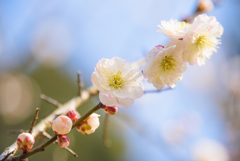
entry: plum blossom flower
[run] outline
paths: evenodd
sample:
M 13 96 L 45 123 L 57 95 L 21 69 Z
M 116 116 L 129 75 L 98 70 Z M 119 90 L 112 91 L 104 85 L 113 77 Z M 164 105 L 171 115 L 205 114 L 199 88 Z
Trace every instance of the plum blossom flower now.
M 62 148 L 64 148 L 68 147 L 70 143 L 70 139 L 66 136 L 60 135 L 57 136 L 58 141 L 58 145 Z
M 20 134 L 19 135 L 17 139 L 17 144 L 19 149 L 23 150 L 23 152 L 27 152 L 32 148 L 35 141 L 34 137 L 29 133 L 24 133 L 24 132 Z
M 65 116 L 58 116 L 52 123 L 52 128 L 55 134 L 60 135 L 67 135 L 70 131 L 72 127 L 72 121 L 69 117 Z
M 157 25 L 162 29 L 155 31 L 157 32 L 166 34 L 165 35 L 165 36 L 175 39 L 179 39 L 184 37 L 188 30 L 191 26 L 191 24 L 187 23 L 183 21 L 184 22 L 179 22 L 176 20 L 171 19 L 170 21 L 161 21 L 161 25 Z
M 77 130 L 83 134 L 86 135 L 93 133 L 99 126 L 100 125 L 99 118 L 97 117 L 101 116 L 95 113 L 92 114 L 86 119 L 78 125 L 77 126 Z
M 111 59 L 102 59 L 96 64 L 95 69 L 91 77 L 91 80 L 93 84 L 100 92 L 99 97 L 101 102 L 105 105 L 110 106 L 114 106 L 116 105 L 122 107 L 129 107 L 133 105 L 134 99 L 139 98 L 143 95 L 143 86 L 142 82 L 143 76 L 141 71 L 133 66 L 129 61 L 116 57 L 115 57 Z
M 186 69 L 186 63 L 183 62 L 182 57 L 182 52 L 181 41 L 172 39 L 173 42 L 168 43 L 171 44 L 178 44 L 170 47 L 166 46 L 166 48 L 160 50 L 158 54 L 153 58 L 155 59 L 148 59 L 148 63 L 145 66 L 143 70 L 144 77 L 147 78 L 149 83 L 151 83 L 159 90 L 166 86 L 173 88 L 174 88 L 177 82 L 182 79 L 182 74 Z M 149 55 L 153 55 L 152 50 L 153 52 L 153 48 L 149 53 L 148 56 L 149 58 Z
M 220 40 L 216 38 L 220 38 L 223 33 L 223 28 L 219 22 L 217 21 L 215 17 L 209 17 L 205 14 L 201 14 L 203 15 L 200 15 L 195 18 L 191 28 L 188 32 L 183 39 L 183 60 L 190 63 L 192 65 L 198 64 L 200 66 L 204 65 L 206 60 L 206 58 L 210 58 L 213 53 L 214 52 L 212 51 L 217 52 L 218 44 L 220 44 Z

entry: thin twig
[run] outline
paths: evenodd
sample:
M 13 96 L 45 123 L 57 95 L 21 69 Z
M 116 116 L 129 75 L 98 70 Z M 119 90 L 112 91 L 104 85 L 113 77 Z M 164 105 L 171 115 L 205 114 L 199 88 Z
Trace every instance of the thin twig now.
M 13 151 L 9 153 L 0 161 L 5 161 L 10 155 L 14 153 L 14 151 Z
M 36 110 L 34 118 L 31 124 L 31 126 L 29 130 L 29 133 L 32 133 L 32 130 L 34 126 L 37 119 L 38 119 L 38 115 L 40 108 L 36 108 Z
M 78 80 L 77 78 L 78 92 L 78 96 L 82 97 L 81 96 L 81 91 L 83 87 L 83 81 L 81 76 L 81 72 L 77 72 L 77 76 Z
M 15 130 L 9 131 L 7 135 L 9 136 L 12 135 L 19 134 L 27 131 L 24 130 L 22 129 L 20 130 Z
M 54 100 L 54 99 L 47 96 L 43 94 L 42 95 L 41 93 L 40 98 L 48 103 L 49 103 L 55 106 L 56 107 L 58 107 L 62 105 L 63 104 L 61 104 L 56 100 Z
M 73 156 L 78 157 L 78 155 L 71 149 L 67 147 L 66 148 L 62 148 L 64 149 L 73 155 Z M 48 134 L 48 133 L 44 131 L 43 133 L 42 131 L 42 134 L 45 138 L 50 139 L 52 136 Z M 58 144 L 58 143 L 57 139 L 54 143 L 54 144 Z
M 109 138 L 109 114 L 106 114 L 105 117 L 104 123 L 103 136 L 103 140 L 104 146 L 108 148 L 111 147 L 112 142 L 111 141 Z
M 151 93 L 159 93 L 165 91 L 172 90 L 174 88 L 164 88 L 166 89 L 156 90 L 146 90 L 145 89 L 144 94 Z

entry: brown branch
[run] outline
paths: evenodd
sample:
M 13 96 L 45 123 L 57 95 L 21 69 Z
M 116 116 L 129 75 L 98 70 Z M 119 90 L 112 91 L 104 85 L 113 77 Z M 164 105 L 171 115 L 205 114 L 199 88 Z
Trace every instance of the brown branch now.
M 14 153 L 14 151 L 13 151 L 9 153 L 2 159 L 0 161 L 5 161 L 10 155 Z
M 64 149 L 73 155 L 73 156 L 78 157 L 78 155 L 71 149 L 67 147 L 66 148 L 62 148 Z M 50 139 L 51 139 L 52 136 L 48 134 L 48 133 L 44 131 L 43 133 L 42 131 L 42 134 L 45 138 Z M 54 144 L 58 144 L 58 141 L 55 141 Z
M 44 151 L 46 147 L 53 143 L 57 140 L 57 135 L 55 135 L 46 142 L 40 145 L 32 150 L 28 152 L 15 157 L 13 157 L 11 161 L 21 161 L 19 160 L 27 158 L 39 152 Z M 103 105 L 101 102 L 93 108 L 84 115 L 79 118 L 73 125 L 72 128 L 76 127 L 77 125 L 83 121 L 89 116 L 96 111 L 100 109 Z
M 81 93 L 81 97 L 75 97 L 70 100 L 55 110 L 43 120 L 33 127 L 32 134 L 35 138 L 44 131 L 47 131 L 50 127 L 51 129 L 51 123 L 56 117 L 60 115 L 64 115 L 70 110 L 74 110 L 80 106 L 82 104 L 87 101 L 92 97 L 97 95 L 99 92 L 95 87 L 91 87 L 87 90 L 83 90 Z M 0 160 L 5 157 L 5 155 L 14 150 L 17 151 L 17 145 L 15 141 L 13 144 L 4 151 L 3 152 L 0 156 Z M 10 158 L 11 157 L 7 158 L 10 159 Z
M 36 110 L 34 118 L 31 124 L 31 126 L 29 130 L 29 133 L 32 133 L 32 130 L 34 126 L 37 119 L 38 119 L 38 115 L 40 108 L 36 108 Z
M 56 100 L 54 100 L 54 99 L 47 96 L 43 94 L 42 95 L 41 93 L 40 98 L 48 103 L 49 103 L 55 106 L 56 107 L 58 107 L 62 105 L 63 104 L 61 104 Z

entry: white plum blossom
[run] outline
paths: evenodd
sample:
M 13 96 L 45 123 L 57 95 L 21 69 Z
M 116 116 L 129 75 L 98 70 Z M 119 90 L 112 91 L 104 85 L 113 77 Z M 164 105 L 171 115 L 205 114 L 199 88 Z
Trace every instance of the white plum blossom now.
M 114 106 L 116 105 L 122 107 L 131 107 L 134 101 L 134 99 L 139 98 L 143 95 L 143 86 L 142 81 L 143 77 L 142 73 L 139 69 L 134 67 L 131 62 L 122 59 L 117 57 L 115 57 L 111 59 L 102 59 L 96 64 L 95 69 L 91 77 L 91 80 L 93 84 L 100 92 L 99 97 L 101 102 L 105 105 L 110 106 Z
M 93 133 L 99 126 L 100 125 L 99 118 L 97 117 L 101 116 L 95 113 L 94 113 L 92 114 L 91 114 L 88 118 L 83 121 L 78 125 L 77 126 L 77 130 L 83 134 L 86 135 Z
M 203 15 L 200 15 L 195 18 L 191 28 L 188 32 L 183 39 L 183 60 L 190 63 L 192 65 L 198 64 L 200 66 L 204 65 L 206 60 L 206 58 L 210 58 L 213 53 L 214 52 L 212 51 L 217 52 L 217 45 L 220 44 L 220 40 L 216 38 L 220 38 L 223 33 L 223 28 L 219 22 L 217 21 L 215 17 L 209 17 L 205 14 L 201 14 Z
M 183 21 L 184 22 L 179 22 L 176 20 L 171 19 L 170 21 L 161 21 L 161 25 L 157 25 L 162 29 L 155 31 L 157 32 L 166 34 L 165 35 L 165 36 L 175 39 L 179 39 L 183 38 L 188 31 L 191 26 L 191 24 L 187 23 Z
M 27 152 L 32 148 L 35 141 L 34 136 L 33 138 L 32 134 L 28 133 L 24 133 L 24 132 L 20 134 L 19 135 L 16 142 L 17 142 L 18 148 L 22 150 L 24 151 L 22 152 Z
M 55 134 L 60 135 L 67 135 L 70 131 L 72 127 L 72 121 L 69 117 L 65 116 L 58 116 L 52 123 L 52 128 Z
M 155 59 L 149 59 L 148 57 L 148 62 L 144 68 L 143 71 L 144 77 L 147 78 L 149 83 L 151 83 L 159 90 L 165 87 L 166 86 L 173 88 L 174 88 L 177 82 L 182 79 L 182 74 L 186 69 L 186 63 L 183 62 L 182 58 L 182 54 L 181 41 L 172 39 L 175 42 L 170 42 L 169 44 L 173 43 L 178 45 L 170 46 L 166 46 L 166 48 L 162 49 L 160 49 L 159 53 L 153 58 Z M 154 55 L 153 51 L 158 49 L 152 49 L 149 53 L 147 57 L 151 56 L 149 55 Z M 176 43 L 175 41 L 180 41 Z

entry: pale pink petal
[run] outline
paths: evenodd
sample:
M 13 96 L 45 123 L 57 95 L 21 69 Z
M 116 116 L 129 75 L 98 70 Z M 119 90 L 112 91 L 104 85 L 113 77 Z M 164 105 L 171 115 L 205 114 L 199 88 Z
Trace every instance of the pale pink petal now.
M 109 106 L 113 106 L 118 104 L 115 97 L 110 98 L 112 97 L 108 97 L 100 92 L 99 96 L 100 102 L 104 104 L 105 105 Z
M 122 98 L 118 98 L 118 104 L 116 104 L 120 107 L 127 108 L 132 106 L 134 102 L 134 99 Z

